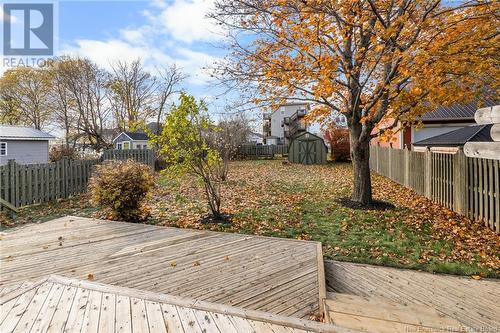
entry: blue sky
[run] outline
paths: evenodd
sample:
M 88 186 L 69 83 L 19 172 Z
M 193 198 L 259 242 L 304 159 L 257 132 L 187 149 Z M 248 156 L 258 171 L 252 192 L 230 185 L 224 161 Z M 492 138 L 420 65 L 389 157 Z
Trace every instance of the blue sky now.
M 184 85 L 185 90 L 200 98 L 205 98 L 210 104 L 213 112 L 221 111 L 224 102 L 214 99 L 218 92 L 213 89 L 209 74 L 203 67 L 209 66 L 224 57 L 224 50 L 220 47 L 223 37 L 222 31 L 204 16 L 213 7 L 213 0 L 161 0 L 123 1 L 119 0 L 109 1 L 81 1 L 66 0 L 58 2 L 58 36 L 56 36 L 59 55 L 67 54 L 87 57 L 106 68 L 110 68 L 110 64 L 115 60 L 131 61 L 137 58 L 142 58 L 147 68 L 154 71 L 155 66 L 168 65 L 175 63 L 189 76 Z

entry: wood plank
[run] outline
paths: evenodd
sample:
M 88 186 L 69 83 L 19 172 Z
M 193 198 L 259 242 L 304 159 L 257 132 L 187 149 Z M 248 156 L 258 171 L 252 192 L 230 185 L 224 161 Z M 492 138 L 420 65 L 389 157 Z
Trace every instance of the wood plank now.
M 111 293 L 103 293 L 100 308 L 100 313 L 98 327 L 98 333 L 115 333 L 116 301 L 116 295 Z
M 82 288 L 77 288 L 73 304 L 68 315 L 67 321 L 65 325 L 65 332 L 80 332 L 82 327 L 89 298 L 90 294 L 90 291 Z
M 84 318 L 81 332 L 92 333 L 98 333 L 100 311 L 103 293 L 95 290 L 91 290 L 89 296 L 87 304 L 85 310 Z
M 224 314 L 218 313 L 212 313 L 212 318 L 214 322 L 217 326 L 220 331 L 226 333 L 238 333 L 237 329 L 236 328 L 228 316 Z
M 145 301 L 147 316 L 147 320 L 149 327 L 149 331 L 152 333 L 166 333 L 167 331 L 165 323 L 162 312 L 161 305 L 157 302 L 149 301 Z
M 167 329 L 168 332 L 173 332 L 177 333 L 178 332 L 183 333 L 184 331 L 177 309 L 178 308 L 174 305 L 169 304 L 165 303 L 162 303 L 161 306 L 163 314 L 164 319 Z
M 63 292 L 55 311 L 49 327 L 47 333 L 63 332 L 68 320 L 69 315 L 71 311 L 73 305 L 76 299 L 77 292 L 77 288 L 75 287 L 66 286 Z
M 185 307 L 183 307 L 177 306 L 177 309 L 179 316 L 184 332 L 189 333 L 198 333 L 202 331 L 202 330 L 196 318 L 192 309 Z
M 466 156 L 476 158 L 500 160 L 500 142 L 467 142 L 464 146 L 464 152 Z
M 204 332 L 224 333 L 229 332 L 225 330 L 221 330 L 217 325 L 211 313 L 206 311 L 198 310 L 193 310 L 194 313 L 198 323 L 203 333 Z
M 130 299 L 128 296 L 118 295 L 116 297 L 116 324 L 115 328 L 117 333 L 132 333 L 131 318 L 131 308 Z
M 143 299 L 135 298 L 130 299 L 131 303 L 132 323 L 132 332 L 142 332 L 146 333 L 150 332 L 149 327 L 147 321 L 147 317 L 145 303 Z

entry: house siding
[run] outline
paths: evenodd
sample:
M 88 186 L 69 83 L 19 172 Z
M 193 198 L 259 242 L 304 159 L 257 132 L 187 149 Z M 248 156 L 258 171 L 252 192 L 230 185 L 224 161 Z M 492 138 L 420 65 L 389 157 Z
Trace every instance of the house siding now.
M 130 144 L 129 148 L 127 149 L 144 149 L 143 146 L 147 144 L 147 148 L 150 148 L 148 141 L 140 140 L 133 141 L 129 140 L 124 140 L 122 141 L 115 141 L 114 145 L 115 149 L 119 149 L 118 147 L 118 143 L 120 143 L 123 145 L 123 143 L 129 142 Z M 123 146 L 122 147 L 121 149 L 123 149 Z
M 47 163 L 49 162 L 49 148 L 48 141 L 39 141 L 17 140 L 0 140 L 3 142 L 7 142 L 7 156 L 0 156 L 0 165 L 4 165 L 7 164 L 8 160 L 14 159 L 18 164 L 24 164 Z
M 284 140 L 284 129 L 281 124 L 282 120 L 286 117 L 290 117 L 300 109 L 306 108 L 308 106 L 305 104 L 303 105 L 288 105 L 282 106 L 271 115 L 271 135 L 279 138 Z
M 116 146 L 116 143 L 124 142 L 128 141 L 132 141 L 131 140 L 125 133 L 120 134 L 114 141 Z

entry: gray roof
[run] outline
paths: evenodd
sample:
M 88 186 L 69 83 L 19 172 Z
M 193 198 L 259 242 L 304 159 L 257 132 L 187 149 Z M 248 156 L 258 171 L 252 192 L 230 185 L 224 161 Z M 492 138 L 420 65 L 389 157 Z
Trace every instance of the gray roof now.
M 261 138 L 264 138 L 264 135 L 260 133 L 254 132 L 249 132 L 253 135 Z
M 41 131 L 34 128 L 26 127 L 15 126 L 5 125 L 0 125 L 0 139 L 9 140 L 50 140 L 55 139 L 55 137 L 47 133 Z
M 497 94 L 490 92 L 484 94 L 473 101 L 469 103 L 454 104 L 450 106 L 445 107 L 443 106 L 438 108 L 434 111 L 426 113 L 422 116 L 422 121 L 473 121 L 476 110 L 481 107 L 488 107 L 496 105 L 499 103 Z
M 148 141 L 149 139 L 147 134 L 143 132 L 123 132 L 133 140 L 142 141 Z
M 414 146 L 451 146 L 455 147 L 458 146 L 462 146 L 468 142 L 491 142 L 493 141 L 490 134 L 492 125 L 491 124 L 487 125 L 475 125 L 469 126 L 422 140 L 417 142 L 413 143 Z

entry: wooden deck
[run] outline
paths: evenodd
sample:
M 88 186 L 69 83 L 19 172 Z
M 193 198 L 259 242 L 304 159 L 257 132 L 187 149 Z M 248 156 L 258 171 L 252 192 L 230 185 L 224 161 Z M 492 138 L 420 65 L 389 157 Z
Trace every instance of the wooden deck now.
M 180 229 L 70 217 L 66 217 L 39 224 L 30 225 L 2 233 L 0 245 L 0 288 L 27 280 L 34 281 L 54 274 L 77 279 L 88 279 L 117 286 L 185 297 L 282 315 L 305 318 L 320 311 L 320 298 L 326 294 L 321 247 L 319 243 L 257 236 Z
M 105 333 L 109 332 L 138 333 L 275 333 L 336 332 L 348 332 L 342 328 L 296 318 L 278 316 L 260 312 L 189 299 L 85 281 L 75 280 L 54 276 L 9 293 L 0 297 L 0 331 L 5 333 L 16 332 L 86 332 Z
M 325 261 L 325 271 L 327 282 L 327 287 L 329 291 L 381 299 L 406 305 L 411 307 L 424 305 L 460 322 L 468 332 L 496 332 L 500 327 L 500 281 L 486 279 L 477 281 L 470 278 L 439 274 L 433 274 L 409 270 L 333 261 Z

